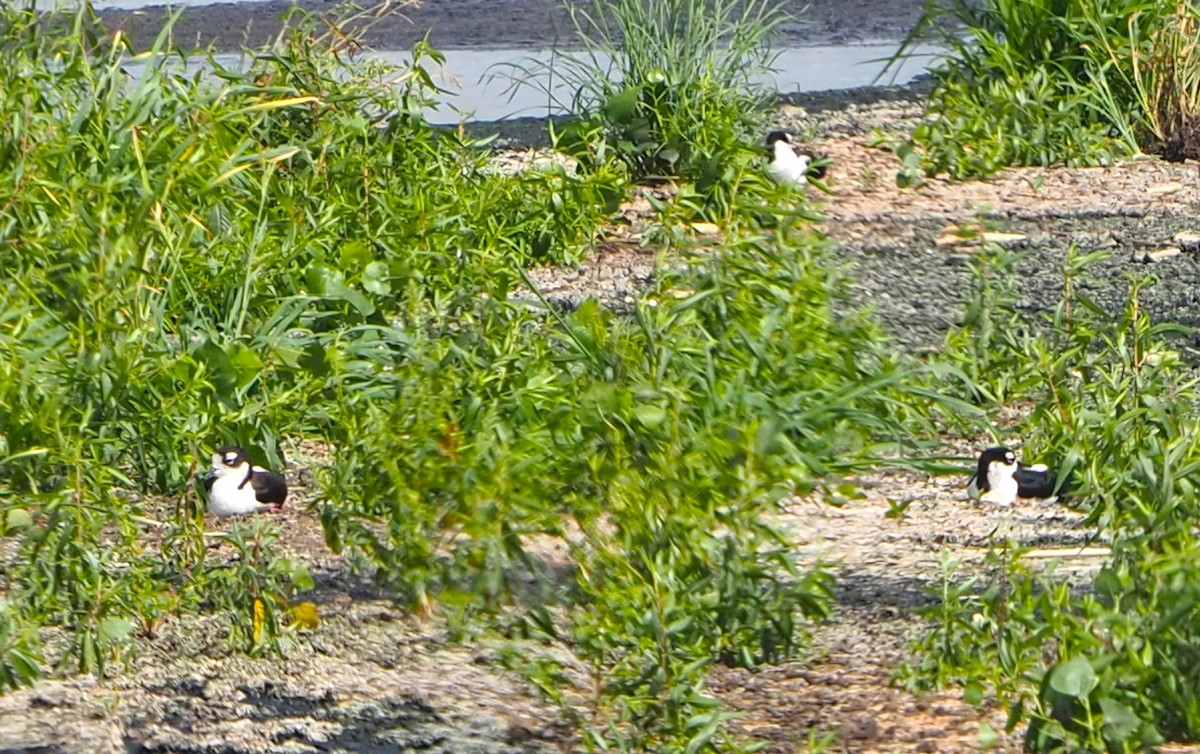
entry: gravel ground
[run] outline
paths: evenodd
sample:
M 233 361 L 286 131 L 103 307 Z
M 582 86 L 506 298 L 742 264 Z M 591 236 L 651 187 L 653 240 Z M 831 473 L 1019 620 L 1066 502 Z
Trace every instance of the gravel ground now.
M 1062 296 L 1062 267 L 1072 246 L 1082 253 L 1104 249 L 1109 257 L 1093 265 L 1081 289 L 1110 312 L 1119 312 L 1128 300 L 1128 275 L 1152 275 L 1157 281 L 1142 292 L 1142 306 L 1155 321 L 1200 325 L 1197 302 L 1200 267 L 1194 252 L 1181 253 L 1176 235 L 1199 230 L 1200 184 L 1195 163 L 1169 164 L 1150 157 L 1102 169 L 1022 168 L 1006 170 L 990 180 L 959 183 L 935 179 L 919 189 L 901 190 L 894 185 L 898 162 L 891 153 L 871 146 L 879 131 L 905 131 L 921 114 L 918 101 L 893 101 L 820 113 L 785 107 L 782 120 L 798 132 L 815 131 L 814 145 L 834 160 L 828 179 L 833 192 L 824 198 L 825 232 L 839 244 L 839 253 L 855 268 L 857 301 L 874 306 L 887 329 L 906 347 L 938 344 L 947 328 L 957 321 L 970 288 L 970 259 L 979 246 L 954 242 L 955 230 L 978 226 L 981 217 L 989 230 L 1009 235 L 1003 244 L 1025 254 L 1016 267 L 1021 308 L 1030 313 L 1051 311 Z M 1146 263 L 1144 257 L 1162 251 L 1162 261 Z
M 309 565 L 319 586 L 309 595 L 324 616 L 317 629 L 299 634 L 283 658 L 247 658 L 226 649 L 220 620 L 192 616 L 165 624 L 123 671 L 104 681 L 87 677 L 46 681 L 0 697 L 0 754 L 261 754 L 269 751 L 302 754 L 544 754 L 578 749 L 578 741 L 556 711 L 495 665 L 495 643 L 450 640 L 443 620 L 409 615 L 368 584 L 348 574 L 346 562 L 325 549 L 317 516 L 299 502 L 278 516 L 288 554 Z M 914 752 L 977 752 L 981 723 L 1003 730 L 1003 710 L 967 706 L 955 692 L 911 695 L 894 685 L 893 672 L 908 656 L 907 643 L 922 630 L 911 609 L 929 603 L 940 578 L 938 558 L 943 553 L 977 564 L 995 538 L 1010 538 L 1060 557 L 1066 572 L 1089 574 L 1098 561 L 1079 552 L 1087 536 L 1074 513 L 1027 503 L 1005 510 L 972 506 L 964 500 L 963 477 L 932 477 L 914 473 L 889 473 L 859 478 L 866 497 L 840 509 L 812 500 L 797 500 L 778 514 L 776 523 L 792 535 L 799 564 L 829 563 L 838 581 L 838 600 L 831 620 L 813 627 L 813 644 L 806 658 L 756 670 L 716 668 L 709 689 L 744 715 L 735 722 L 737 732 L 763 743 L 768 754 L 789 754 L 812 733 L 837 733 L 834 751 L 860 754 Z M 289 474 L 301 501 L 313 499 L 307 468 L 320 460 L 310 448 L 295 448 Z M 889 499 L 910 502 L 903 518 L 888 518 Z M 1019 752 L 1019 736 L 1004 737 L 994 751 Z M 946 452 L 970 452 L 966 444 Z

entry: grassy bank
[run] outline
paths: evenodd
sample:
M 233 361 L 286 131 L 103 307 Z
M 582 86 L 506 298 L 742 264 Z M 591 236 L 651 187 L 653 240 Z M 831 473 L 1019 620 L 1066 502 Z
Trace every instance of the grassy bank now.
M 904 152 L 915 158 L 905 180 L 911 184 L 923 175 L 946 173 L 956 178 L 987 175 L 1006 165 L 1101 165 L 1142 151 L 1174 161 L 1200 157 L 1200 49 L 1195 40 L 1200 11 L 1194 3 L 1165 0 L 1082 2 L 996 0 L 980 3 L 933 0 L 904 46 L 931 40 L 950 50 L 945 62 L 931 70 L 938 81 L 927 109 L 928 120 L 917 128 Z

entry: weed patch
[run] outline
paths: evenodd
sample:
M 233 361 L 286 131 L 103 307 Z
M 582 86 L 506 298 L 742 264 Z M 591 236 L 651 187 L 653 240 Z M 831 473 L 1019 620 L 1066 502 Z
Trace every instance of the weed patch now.
M 294 604 L 313 580 L 283 552 L 280 528 L 265 520 L 235 523 L 211 553 L 191 476 L 213 445 L 235 443 L 280 470 L 296 439 L 320 440 L 333 451 L 317 506 L 327 542 L 409 605 L 552 645 L 590 669 L 597 690 L 581 723 L 592 744 L 626 750 L 691 751 L 745 748 L 723 731 L 729 714 L 702 690 L 712 663 L 769 664 L 803 651 L 806 625 L 827 612 L 832 586 L 823 570 L 800 571 L 770 517 L 781 500 L 796 494 L 842 495 L 835 480 L 932 425 L 931 409 L 943 403 L 886 347 L 868 316 L 833 314 L 845 285 L 820 238 L 797 227 L 812 213 L 803 205 L 781 210 L 779 190 L 753 175 L 742 107 L 757 99 L 744 67 L 767 25 L 722 5 L 710 20 L 693 3 L 646 22 L 659 35 L 694 24 L 665 83 L 654 79 L 655 58 L 638 59 L 618 90 L 592 89 L 610 110 L 636 94 L 633 117 L 654 119 L 651 151 L 627 150 L 613 115 L 578 172 L 558 167 L 503 176 L 490 168 L 486 143 L 429 127 L 419 113 L 437 92 L 424 65 L 440 57 L 422 43 L 405 70 L 358 60 L 340 33 L 317 34 L 315 19 L 298 15 L 276 45 L 248 53 L 244 67 L 190 73 L 166 29 L 153 50 L 139 54 L 96 30 L 86 8 L 74 16 L 74 34 L 47 35 L 30 12 L 3 10 L 9 33 L 0 43 L 5 202 L 0 208 L 0 491 L 0 534 L 13 556 L 0 574 L 0 683 L 28 684 L 46 670 L 106 673 L 167 619 L 204 611 L 225 617 L 231 647 L 248 652 L 282 652 L 291 625 L 311 625 L 311 605 Z M 525 268 L 578 258 L 625 195 L 627 174 L 647 175 L 658 163 L 686 165 L 695 178 L 662 213 L 656 237 L 684 262 L 622 318 L 590 301 L 566 314 L 540 300 Z M 725 244 L 691 249 L 687 223 L 705 211 L 724 218 Z M 562 700 L 577 692 L 572 682 L 557 690 L 553 655 L 538 653 L 526 677 Z M 555 567 L 534 544 L 557 541 L 568 561 Z M 67 637 L 60 657 L 41 657 L 50 630 Z M 701 168 L 718 161 L 725 193 L 713 193 Z M 125 73 L 132 54 L 145 68 L 135 79 Z M 621 160 L 602 154 L 614 137 Z M 520 285 L 535 301 L 509 296 Z
M 946 173 L 955 178 L 988 175 L 1007 165 L 1099 165 L 1141 150 L 1180 160 L 1196 150 L 1196 85 L 1199 60 L 1194 43 L 1197 8 L 1191 3 L 1160 0 L 1137 2 L 1067 2 L 1006 0 L 973 3 L 930 1 L 921 21 L 905 42 L 905 49 L 919 41 L 935 41 L 951 50 L 946 60 L 931 71 L 938 80 L 923 120 L 904 149 L 921 155 L 899 178 L 908 185 L 927 175 Z
M 769 71 L 775 56 L 766 42 L 785 17 L 779 5 L 769 0 L 703 2 L 696 0 L 623 0 L 614 3 L 597 1 L 589 7 L 568 4 L 577 41 L 583 45 L 583 54 L 561 54 L 545 64 L 534 61 L 511 66 L 507 74 L 515 86 L 539 86 L 551 97 L 555 79 L 565 83 L 574 94 L 572 101 L 556 103 L 578 118 L 557 135 L 557 146 L 590 166 L 598 155 L 613 157 L 627 166 L 635 180 L 681 176 L 694 184 L 720 206 L 726 209 L 746 163 L 747 144 L 756 144 L 762 135 L 754 132 L 774 103 L 774 93 L 756 82 Z

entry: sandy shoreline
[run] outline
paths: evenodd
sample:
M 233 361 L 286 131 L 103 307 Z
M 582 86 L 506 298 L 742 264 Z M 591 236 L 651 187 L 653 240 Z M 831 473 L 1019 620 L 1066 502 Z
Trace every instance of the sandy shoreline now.
M 571 45 L 572 25 L 561 0 L 427 0 L 417 6 L 394 5 L 361 36 L 366 45 L 381 50 L 406 50 L 428 33 L 435 49 L 488 48 L 545 48 Z M 922 0 L 783 0 L 783 9 L 793 17 L 782 26 L 777 43 L 791 45 L 842 44 L 902 40 L 918 19 Z M 256 46 L 278 35 L 283 17 L 293 5 L 319 14 L 332 12 L 336 3 L 310 0 L 294 3 L 275 0 L 268 2 L 219 4 L 186 8 L 175 29 L 176 41 L 185 47 L 215 45 L 219 51 L 237 51 L 246 46 Z M 161 28 L 166 12 L 162 6 L 138 11 L 108 10 L 99 13 L 108 27 L 128 33 L 137 48 L 148 47 Z

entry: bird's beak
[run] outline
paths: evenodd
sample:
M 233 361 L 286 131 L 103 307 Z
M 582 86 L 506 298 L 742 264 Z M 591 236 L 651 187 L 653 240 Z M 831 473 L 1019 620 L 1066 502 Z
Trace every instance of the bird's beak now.
M 203 472 L 204 473 L 197 474 L 197 479 L 203 483 L 210 482 L 215 479 L 216 474 L 215 470 L 210 468 Z

